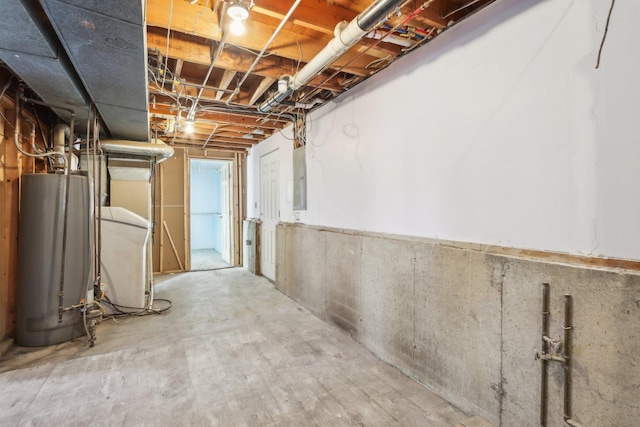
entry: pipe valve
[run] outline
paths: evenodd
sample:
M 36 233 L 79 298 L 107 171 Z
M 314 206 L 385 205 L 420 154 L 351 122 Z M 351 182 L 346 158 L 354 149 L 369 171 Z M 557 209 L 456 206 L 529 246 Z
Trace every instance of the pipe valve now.
M 562 353 L 562 349 L 563 343 L 558 339 L 554 339 L 545 335 L 541 338 L 543 338 L 544 346 L 542 351 L 538 351 L 535 356 L 535 360 L 550 360 L 557 361 L 561 363 L 566 363 L 566 357 Z

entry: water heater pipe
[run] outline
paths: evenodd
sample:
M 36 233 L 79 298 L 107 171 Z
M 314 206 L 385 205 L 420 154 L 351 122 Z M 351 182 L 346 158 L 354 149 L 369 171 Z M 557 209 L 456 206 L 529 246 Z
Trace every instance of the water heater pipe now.
M 15 104 L 15 114 L 14 137 L 14 143 L 17 149 L 20 153 L 29 157 L 37 158 L 56 157 L 61 157 L 66 168 L 67 164 L 67 160 L 63 153 L 61 154 L 56 152 L 34 153 L 30 153 L 22 149 L 20 142 L 20 136 L 21 132 L 20 121 L 21 117 L 30 127 L 30 145 L 35 148 L 35 141 L 36 125 L 31 119 L 22 116 L 21 106 L 19 104 L 19 100 Z
M 263 102 L 258 108 L 259 111 L 265 113 L 288 97 L 294 91 L 302 87 L 315 76 L 340 57 L 378 23 L 384 19 L 391 11 L 403 2 L 403 0 L 378 0 L 361 13 L 349 23 L 343 22 L 337 25 L 335 31 L 335 37 L 291 79 L 289 90 L 284 93 L 279 92 Z

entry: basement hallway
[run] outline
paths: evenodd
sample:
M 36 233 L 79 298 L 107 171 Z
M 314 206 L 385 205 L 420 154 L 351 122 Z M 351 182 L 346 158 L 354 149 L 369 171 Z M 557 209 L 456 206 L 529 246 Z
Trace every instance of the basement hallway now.
M 160 276 L 156 285 L 156 298 L 172 299 L 173 307 L 165 314 L 106 321 L 98 327 L 98 339 L 94 348 L 89 348 L 85 337 L 51 347 L 33 349 L 14 347 L 0 359 L 0 425 L 27 425 L 226 426 L 432 426 L 475 425 L 464 421 L 467 416 L 419 384 L 377 358 L 342 332 L 319 319 L 276 290 L 271 283 L 240 268 Z

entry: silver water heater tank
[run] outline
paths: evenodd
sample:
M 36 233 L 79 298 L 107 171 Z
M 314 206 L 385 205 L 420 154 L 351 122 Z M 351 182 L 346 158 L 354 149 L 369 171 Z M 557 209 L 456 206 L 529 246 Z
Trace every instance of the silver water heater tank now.
M 60 174 L 23 174 L 22 179 L 22 188 L 19 219 L 19 254 L 17 308 L 16 344 L 23 346 L 40 346 L 51 345 L 70 340 L 85 333 L 80 310 L 72 310 L 64 313 L 59 322 L 59 295 L 62 267 L 62 253 L 65 193 L 66 177 Z M 89 181 L 87 177 L 72 172 L 70 179 L 69 205 L 64 277 L 63 307 L 79 304 L 87 295 L 91 270 L 90 223 L 90 212 L 91 206 Z

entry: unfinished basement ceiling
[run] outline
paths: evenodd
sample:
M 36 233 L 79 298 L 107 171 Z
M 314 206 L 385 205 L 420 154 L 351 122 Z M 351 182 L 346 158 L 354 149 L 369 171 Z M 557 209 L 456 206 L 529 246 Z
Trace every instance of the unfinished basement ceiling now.
M 294 138 L 303 144 L 305 114 L 329 101 L 406 54 L 418 52 L 420 47 L 495 0 L 355 0 L 115 0 L 108 2 L 92 0 L 6 0 L 0 27 L 0 59 L 33 93 L 48 103 L 64 107 L 53 110 L 68 122 L 70 118 L 67 109 L 76 111 L 76 130 L 85 131 L 88 114 L 88 102 L 95 106 L 103 124 L 103 137 L 144 141 L 156 137 L 170 144 L 243 152 L 294 122 Z M 235 35 L 230 29 L 229 9 L 239 4 L 248 9 L 244 35 Z
M 304 113 L 325 103 L 387 66 L 400 57 L 413 51 L 494 0 L 441 0 L 393 2 L 362 0 L 254 0 L 245 23 L 245 34 L 240 36 L 232 34 L 228 26 L 232 21 L 225 12 L 232 3 L 251 3 L 247 1 L 196 0 L 148 0 L 146 12 L 149 86 L 149 105 L 151 134 L 173 144 L 244 151 L 296 120 L 303 119 Z M 373 12 L 380 5 L 389 6 L 390 13 L 384 13 L 382 24 L 377 19 L 371 30 L 333 62 L 321 68 L 292 92 L 278 97 L 278 82 L 284 76 L 296 76 L 336 35 L 336 26 L 341 22 L 351 22 L 364 11 Z M 193 122 L 193 133 L 187 132 L 188 122 Z

